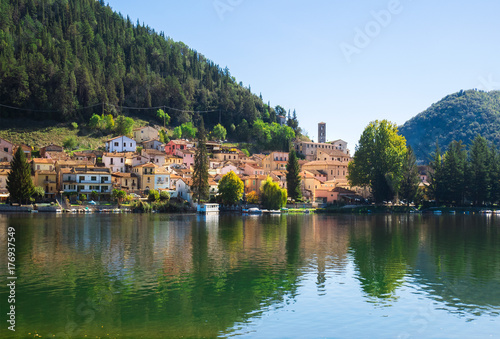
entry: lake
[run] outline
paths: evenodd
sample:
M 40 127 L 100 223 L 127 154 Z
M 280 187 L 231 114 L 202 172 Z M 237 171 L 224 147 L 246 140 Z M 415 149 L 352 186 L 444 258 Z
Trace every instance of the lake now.
M 498 337 L 500 332 L 500 215 L 308 215 L 252 216 L 228 215 L 204 217 L 193 215 L 131 214 L 105 215 L 60 215 L 40 214 L 0 214 L 0 238 L 2 257 L 0 267 L 1 338 L 49 337 L 56 338 L 168 338 L 175 337 L 310 338 L 473 338 Z M 16 332 L 8 331 L 7 243 L 9 227 L 15 227 L 16 303 Z

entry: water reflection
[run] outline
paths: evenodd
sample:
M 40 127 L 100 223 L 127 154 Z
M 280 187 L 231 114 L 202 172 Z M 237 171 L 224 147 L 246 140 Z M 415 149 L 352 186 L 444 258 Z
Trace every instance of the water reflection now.
M 262 217 L 223 216 L 217 217 L 151 215 L 78 215 L 57 217 L 49 215 L 0 216 L 0 241 L 5 244 L 7 226 L 16 226 L 18 278 L 18 336 L 22 337 L 29 333 L 63 337 L 103 336 L 136 337 L 210 337 L 231 335 L 270 310 L 303 303 L 304 299 L 314 301 L 307 307 L 314 307 L 334 295 L 336 303 L 345 302 L 352 303 L 352 309 L 370 310 L 372 303 L 395 307 L 401 298 L 408 302 L 407 294 L 418 295 L 439 303 L 436 307 L 462 315 L 497 314 L 500 304 L 500 249 L 499 220 L 480 216 L 410 216 L 403 215 L 351 216 L 306 216 L 298 215 Z M 323 312 L 339 317 L 332 308 L 324 308 Z M 1 289 L 0 300 L 6 300 L 6 291 Z M 0 275 L 5 278 L 7 272 L 2 265 Z M 1 332 L 2 338 L 12 334 Z M 356 290 L 362 291 L 360 300 Z

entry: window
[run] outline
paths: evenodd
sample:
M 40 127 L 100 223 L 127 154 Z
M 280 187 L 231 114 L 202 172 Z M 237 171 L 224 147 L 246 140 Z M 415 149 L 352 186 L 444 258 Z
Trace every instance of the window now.
M 119 143 L 118 142 L 114 142 L 114 146 L 118 147 L 119 145 Z
M 122 164 L 124 161 L 124 159 L 122 158 L 120 158 Z
M 95 176 L 91 176 L 91 181 L 96 181 L 97 179 L 97 177 Z
M 110 158 L 110 163 L 112 166 L 113 162 L 113 158 Z
M 124 141 L 123 146 L 124 147 L 126 147 L 126 143 Z
M 37 165 L 37 170 L 40 170 L 40 165 Z
M 8 154 L 8 148 L 4 147 L 4 152 L 7 152 Z
M 132 143 L 130 143 L 130 147 L 132 147 Z
M 47 175 L 45 178 L 45 181 L 48 181 L 49 180 Z

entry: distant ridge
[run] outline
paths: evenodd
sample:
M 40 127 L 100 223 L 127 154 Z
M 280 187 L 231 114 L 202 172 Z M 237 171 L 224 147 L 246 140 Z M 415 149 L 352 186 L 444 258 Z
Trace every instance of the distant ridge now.
M 428 163 L 431 153 L 436 149 L 436 140 L 443 151 L 453 140 L 460 140 L 468 146 L 473 138 L 479 134 L 496 146 L 500 146 L 500 91 L 493 91 L 487 92 L 475 90 L 461 91 L 451 94 L 436 103 L 432 104 L 429 108 L 407 121 L 404 125 L 399 127 L 399 132 L 407 139 L 407 143 L 412 147 L 418 159 Z

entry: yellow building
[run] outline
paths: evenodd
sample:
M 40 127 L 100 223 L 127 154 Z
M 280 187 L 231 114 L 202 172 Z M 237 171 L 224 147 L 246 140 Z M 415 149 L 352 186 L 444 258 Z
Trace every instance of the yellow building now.
M 57 193 L 57 174 L 55 170 L 36 170 L 34 178 L 34 186 L 38 186 L 43 188 L 45 192 L 45 198 L 54 198 Z

